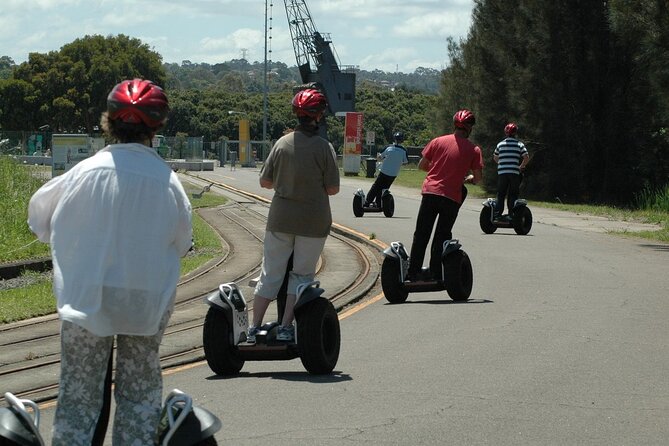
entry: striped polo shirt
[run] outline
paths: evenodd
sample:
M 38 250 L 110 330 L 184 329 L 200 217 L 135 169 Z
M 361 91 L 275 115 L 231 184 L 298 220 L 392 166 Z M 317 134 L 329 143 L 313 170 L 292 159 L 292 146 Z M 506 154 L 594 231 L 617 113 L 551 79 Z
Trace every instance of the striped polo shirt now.
M 520 174 L 520 166 L 523 156 L 528 155 L 528 151 L 522 142 L 514 138 L 509 137 L 499 142 L 493 154 L 499 157 L 498 164 L 498 174 Z

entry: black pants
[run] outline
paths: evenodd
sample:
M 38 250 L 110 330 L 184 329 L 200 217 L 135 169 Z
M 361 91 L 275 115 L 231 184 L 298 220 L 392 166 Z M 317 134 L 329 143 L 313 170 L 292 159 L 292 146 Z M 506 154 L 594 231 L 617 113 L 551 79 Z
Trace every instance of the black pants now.
M 452 230 L 458 215 L 460 204 L 446 197 L 429 194 L 424 194 L 422 199 L 417 218 L 410 255 L 409 276 L 415 277 L 422 267 L 425 255 L 425 251 L 429 241 L 435 221 L 437 222 L 431 247 L 430 268 L 432 275 L 438 277 L 441 271 L 441 260 L 444 241 L 452 239 Z
M 504 202 L 508 195 L 507 206 L 510 213 L 513 208 L 515 202 L 519 196 L 519 191 L 521 180 L 521 176 L 516 174 L 500 174 L 498 177 L 498 187 L 495 212 L 496 216 L 502 216 L 504 209 Z
M 377 206 L 381 207 L 381 199 L 382 193 L 384 189 L 389 189 L 396 177 L 386 175 L 380 172 L 369 190 L 365 200 L 367 205 L 373 202 L 376 202 Z

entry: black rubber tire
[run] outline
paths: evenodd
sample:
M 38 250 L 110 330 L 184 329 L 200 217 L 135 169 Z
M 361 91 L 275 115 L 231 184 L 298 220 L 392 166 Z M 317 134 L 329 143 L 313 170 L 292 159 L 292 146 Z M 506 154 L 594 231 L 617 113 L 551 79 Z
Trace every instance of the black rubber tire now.
M 302 364 L 309 373 L 315 375 L 331 373 L 337 363 L 340 350 L 340 327 L 337 313 L 331 302 L 324 298 L 320 297 L 308 303 L 296 313 L 297 325 L 297 342 Z
M 21 446 L 21 443 L 17 443 L 11 440 L 1 437 L 0 438 L 0 446 Z
M 497 228 L 491 221 L 492 213 L 492 208 L 488 206 L 483 206 L 482 210 L 481 210 L 479 219 L 480 225 L 482 231 L 487 234 L 491 234 L 495 232 Z
M 364 215 L 363 202 L 363 198 L 359 195 L 355 194 L 353 200 L 353 212 L 355 217 L 361 217 Z
M 532 214 L 530 210 L 527 206 L 522 206 L 514 211 L 512 219 L 513 225 L 515 232 L 519 235 L 526 235 L 530 232 L 532 225 Z
M 381 277 L 382 290 L 387 301 L 392 304 L 396 304 L 405 302 L 408 296 L 408 292 L 404 288 L 400 280 L 400 264 L 398 260 L 385 256 L 382 264 Z
M 206 360 L 211 370 L 218 375 L 224 376 L 237 375 L 243 366 L 245 361 L 236 354 L 236 347 L 232 346 L 232 331 L 226 318 L 222 311 L 214 308 L 210 307 L 206 315 L 203 327 L 203 346 Z
M 194 446 L 217 446 L 218 444 L 215 438 L 214 437 L 211 437 L 204 439 L 194 444 Z
M 393 216 L 395 207 L 394 204 L 394 198 L 392 194 L 387 194 L 382 197 L 382 208 L 384 216 L 389 218 Z
M 470 297 L 473 285 L 473 272 L 471 262 L 467 254 L 461 250 L 457 250 L 447 255 L 444 260 L 444 266 L 445 276 L 444 280 L 446 289 L 448 294 L 452 300 L 458 302 L 463 301 L 467 301 Z

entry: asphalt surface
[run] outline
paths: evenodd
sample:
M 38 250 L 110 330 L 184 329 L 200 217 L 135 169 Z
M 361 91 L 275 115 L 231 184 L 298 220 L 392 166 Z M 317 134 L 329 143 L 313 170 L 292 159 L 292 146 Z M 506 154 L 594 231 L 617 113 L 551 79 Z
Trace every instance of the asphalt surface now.
M 247 362 L 238 377 L 217 378 L 203 362 L 170 371 L 165 377 L 165 391 L 177 387 L 220 416 L 224 427 L 216 436 L 220 444 L 251 445 L 431 444 L 558 445 L 661 445 L 669 443 L 669 360 L 668 245 L 605 234 L 607 230 L 631 225 L 532 207 L 535 223 L 528 236 L 516 236 L 512 229 L 485 236 L 477 225 L 481 199 L 468 198 L 453 231 L 472 260 L 475 280 L 470 302 L 454 304 L 444 292 L 411 294 L 404 305 L 388 305 L 382 295 L 373 296 L 341 315 L 342 349 L 334 374 L 326 376 L 308 376 L 299 361 Z M 357 178 L 343 178 L 341 193 L 331 199 L 334 221 L 385 244 L 398 239 L 410 246 L 419 200 L 417 191 L 393 187 L 397 214 L 391 219 L 378 214 L 355 218 L 350 206 L 357 187 L 369 188 L 370 182 Z M 199 175 L 271 198 L 271 193 L 257 187 L 258 170 L 225 168 Z M 43 410 L 44 433 L 49 429 L 53 409 Z

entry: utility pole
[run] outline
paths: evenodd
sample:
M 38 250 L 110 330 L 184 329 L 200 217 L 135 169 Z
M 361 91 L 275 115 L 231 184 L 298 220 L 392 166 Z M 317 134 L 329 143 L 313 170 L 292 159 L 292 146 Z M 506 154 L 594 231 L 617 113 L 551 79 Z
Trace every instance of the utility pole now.
M 264 30 L 265 34 L 264 47 L 264 69 L 263 92 L 263 123 L 262 136 L 263 146 L 267 141 L 268 101 L 268 31 L 268 0 L 265 0 L 265 26 Z M 265 154 L 265 147 L 263 147 L 263 157 Z

